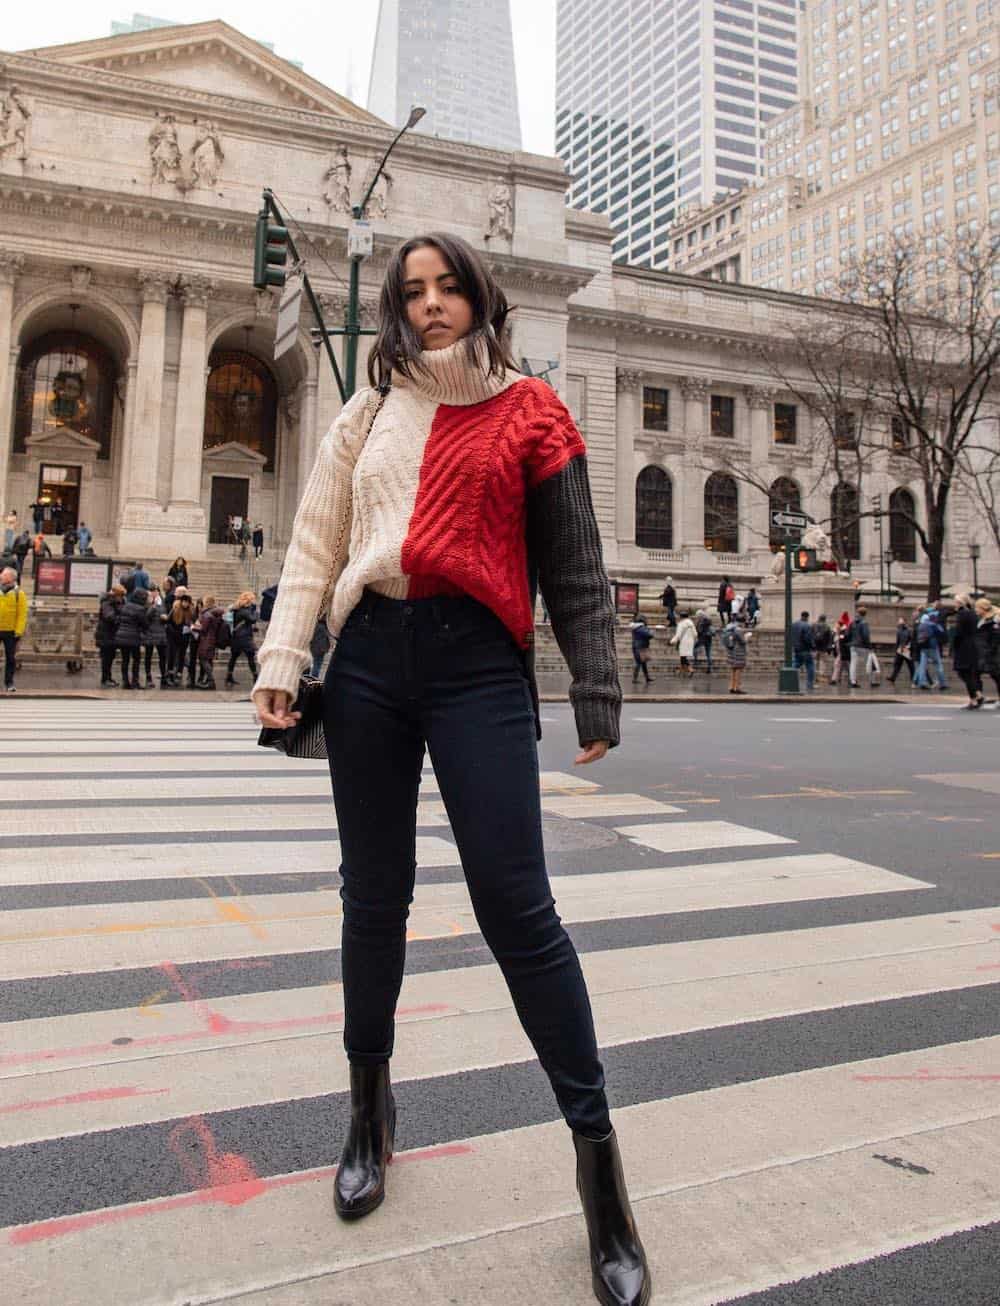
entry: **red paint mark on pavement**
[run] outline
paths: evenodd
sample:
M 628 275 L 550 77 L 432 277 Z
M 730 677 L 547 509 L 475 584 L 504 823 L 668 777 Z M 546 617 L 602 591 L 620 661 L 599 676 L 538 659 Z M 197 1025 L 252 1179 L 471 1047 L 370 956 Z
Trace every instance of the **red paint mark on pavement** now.
M 0 1114 L 8 1114 L 28 1110 L 34 1110 L 67 1105 L 116 1100 L 151 1095 L 161 1094 L 169 1092 L 167 1088 L 142 1090 L 131 1085 L 122 1087 L 88 1091 L 47 1099 L 29 1100 L 11 1105 L 0 1107 Z
M 243 1021 L 233 1020 L 202 1005 L 198 1012 L 204 1026 L 191 1030 L 172 1034 L 152 1035 L 134 1039 L 126 1045 L 130 1051 L 158 1048 L 203 1040 L 212 1035 L 220 1036 L 250 1033 L 278 1033 L 320 1027 L 324 1025 L 335 1026 L 343 1022 L 344 1014 L 341 1010 L 313 1016 L 289 1018 L 270 1021 Z M 109 1041 L 99 1043 L 0 1056 L 0 1068 L 85 1056 L 117 1053 L 122 1045 Z M 398 1008 L 396 1015 L 400 1018 L 459 1013 L 459 1009 L 445 1004 L 427 1004 L 418 1006 Z
M 219 1153 L 216 1142 L 209 1126 L 203 1116 L 192 1116 L 170 1131 L 168 1142 L 191 1187 L 203 1191 L 213 1191 L 214 1200 L 230 1205 L 239 1205 L 259 1195 L 264 1189 L 251 1161 L 247 1157 L 235 1152 Z
M 218 1195 L 210 1188 L 169 1198 L 157 1199 L 144 1203 L 69 1216 L 18 1227 L 10 1231 L 8 1241 L 11 1245 L 25 1245 L 88 1230 L 95 1227 L 105 1226 L 190 1208 L 201 1204 L 222 1201 L 229 1205 L 240 1204 L 233 1201 L 232 1185 L 227 1185 L 225 1197 Z M 336 1165 L 271 1178 L 255 1179 L 253 1196 L 288 1187 L 332 1178 L 336 1172 Z M 471 1155 L 475 1149 L 467 1143 L 442 1145 L 395 1155 L 392 1164 L 398 1164 Z

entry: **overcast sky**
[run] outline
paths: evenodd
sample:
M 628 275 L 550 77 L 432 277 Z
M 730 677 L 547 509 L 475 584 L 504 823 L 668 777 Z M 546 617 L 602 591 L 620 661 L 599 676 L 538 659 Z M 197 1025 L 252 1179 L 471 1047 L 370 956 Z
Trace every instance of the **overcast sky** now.
M 141 11 L 185 24 L 221 18 L 251 37 L 272 43 L 278 54 L 301 62 L 310 75 L 365 105 L 379 0 L 329 0 L 325 3 L 286 0 L 279 6 L 254 0 L 231 3 L 226 0 L 152 0 Z M 511 0 L 524 149 L 550 155 L 554 148 L 554 60 L 556 0 Z M 18 50 L 109 35 L 111 20 L 130 21 L 133 9 L 127 4 L 109 8 L 103 3 L 81 5 L 78 0 L 42 0 L 36 5 L 6 3 L 0 38 L 4 49 Z

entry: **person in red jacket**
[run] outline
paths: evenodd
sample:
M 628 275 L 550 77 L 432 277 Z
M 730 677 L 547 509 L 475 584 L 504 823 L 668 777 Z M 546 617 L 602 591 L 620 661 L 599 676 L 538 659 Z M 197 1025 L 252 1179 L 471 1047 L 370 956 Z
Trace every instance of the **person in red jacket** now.
M 615 616 L 590 492 L 585 443 L 569 411 L 546 381 L 518 373 L 511 351 L 507 299 L 479 254 L 459 237 L 435 233 L 407 240 L 390 260 L 381 296 L 378 334 L 369 361 L 370 388 L 352 396 L 323 442 L 296 517 L 252 695 L 262 724 L 286 729 L 318 616 L 325 614 L 337 643 L 324 684 L 324 721 L 342 856 L 344 1040 L 350 1067 L 351 1117 L 334 1184 L 334 1209 L 345 1220 L 367 1215 L 383 1201 L 397 1113 L 388 1073 L 415 871 L 415 811 L 425 747 L 429 751 L 453 828 L 480 930 L 503 970 L 515 1007 L 572 1133 L 596 1296 L 616 1306 L 646 1306 L 652 1283 L 626 1189 L 587 992 L 576 951 L 556 912 L 545 867 L 540 812 L 537 702 L 532 667 L 536 576 L 571 673 L 580 766 L 597 762 L 618 742 L 621 696 L 614 640 Z M 565 1296 L 539 1284 L 531 1299 Z

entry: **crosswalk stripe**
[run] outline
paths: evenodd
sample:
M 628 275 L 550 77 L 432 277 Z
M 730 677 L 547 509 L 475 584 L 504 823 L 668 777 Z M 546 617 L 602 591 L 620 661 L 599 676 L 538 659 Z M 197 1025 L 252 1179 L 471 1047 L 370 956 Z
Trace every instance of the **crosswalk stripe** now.
M 723 821 L 691 821 L 683 822 L 636 825 L 618 828 L 618 833 L 641 845 L 663 852 L 678 852 L 730 847 L 748 847 L 758 845 L 781 845 L 796 842 L 789 838 Z
M 616 1112 L 616 1124 L 639 1218 L 656 1269 L 666 1273 L 677 1248 L 671 1210 L 699 1193 L 698 1211 L 710 1209 L 717 1238 L 720 1211 L 744 1203 L 753 1214 L 806 1204 L 814 1242 L 799 1273 L 829 1257 L 831 1242 L 821 1231 L 838 1209 L 863 1217 L 840 1222 L 832 1250 L 848 1230 L 855 1248 L 881 1250 L 887 1229 L 961 1227 L 1000 1214 L 1000 1195 L 983 1191 L 983 1175 L 996 1171 L 1000 1150 L 995 1084 L 980 1078 L 953 1079 L 955 1064 L 990 1064 L 1000 1049 L 995 1037 L 789 1075 L 627 1107 Z M 282 1284 L 362 1267 L 374 1259 L 385 1262 L 450 1246 L 456 1256 L 472 1240 L 496 1240 L 499 1231 L 529 1230 L 536 1239 L 554 1222 L 566 1222 L 577 1256 L 555 1279 L 560 1302 L 581 1301 L 587 1285 L 584 1233 L 572 1184 L 572 1151 L 565 1126 L 560 1122 L 454 1141 L 451 1151 L 428 1148 L 392 1168 L 388 1205 L 368 1222 L 364 1236 L 334 1220 L 329 1203 L 330 1171 L 302 1172 L 293 1183 L 248 1172 L 234 1153 L 229 1188 L 203 1188 L 195 1201 L 161 1200 L 12 1229 L 0 1234 L 0 1275 L 14 1299 L 27 1299 L 37 1283 L 72 1283 L 81 1301 L 133 1306 L 137 1283 L 180 1289 L 187 1300 L 218 1301 L 250 1287 L 263 1294 Z M 875 1160 L 874 1153 L 916 1155 L 948 1182 L 901 1190 L 902 1175 Z M 777 1240 L 744 1246 L 740 1282 L 779 1271 Z M 133 1223 L 128 1274 L 107 1273 L 118 1262 L 125 1223 Z M 516 1206 L 511 1201 L 511 1176 L 521 1173 L 525 1156 L 532 1157 L 531 1182 L 519 1186 Z M 207 1157 L 214 1147 L 210 1124 L 195 1125 Z M 204 1163 L 190 1172 L 196 1182 L 206 1170 Z M 491 1290 L 476 1301 L 500 1302 Z M 664 1147 L 669 1147 L 670 1167 L 664 1174 Z
M 335 892 L 309 892 L 137 903 L 8 911 L 0 919 L 0 963 L 7 978 L 155 965 L 165 957 L 180 962 L 322 950 L 334 946 L 342 908 Z M 551 883 L 561 917 L 567 923 L 665 914 L 753 904 L 797 901 L 929 888 L 925 882 L 830 853 L 736 862 L 552 877 Z M 444 938 L 478 932 L 464 882 L 423 885 L 409 914 L 409 939 Z

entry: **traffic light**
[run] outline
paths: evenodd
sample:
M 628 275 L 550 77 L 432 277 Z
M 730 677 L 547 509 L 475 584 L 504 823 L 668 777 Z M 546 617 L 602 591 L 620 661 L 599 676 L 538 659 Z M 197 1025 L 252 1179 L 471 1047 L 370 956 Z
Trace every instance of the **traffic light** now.
M 270 286 L 282 287 L 286 280 L 285 268 L 289 252 L 288 246 L 289 234 L 287 228 L 271 222 L 269 211 L 265 208 L 258 212 L 255 235 L 254 266 L 253 285 L 261 290 Z
M 820 570 L 820 565 L 817 558 L 817 550 L 812 548 L 798 547 L 793 550 L 793 562 L 795 571 L 804 572 L 810 572 Z

